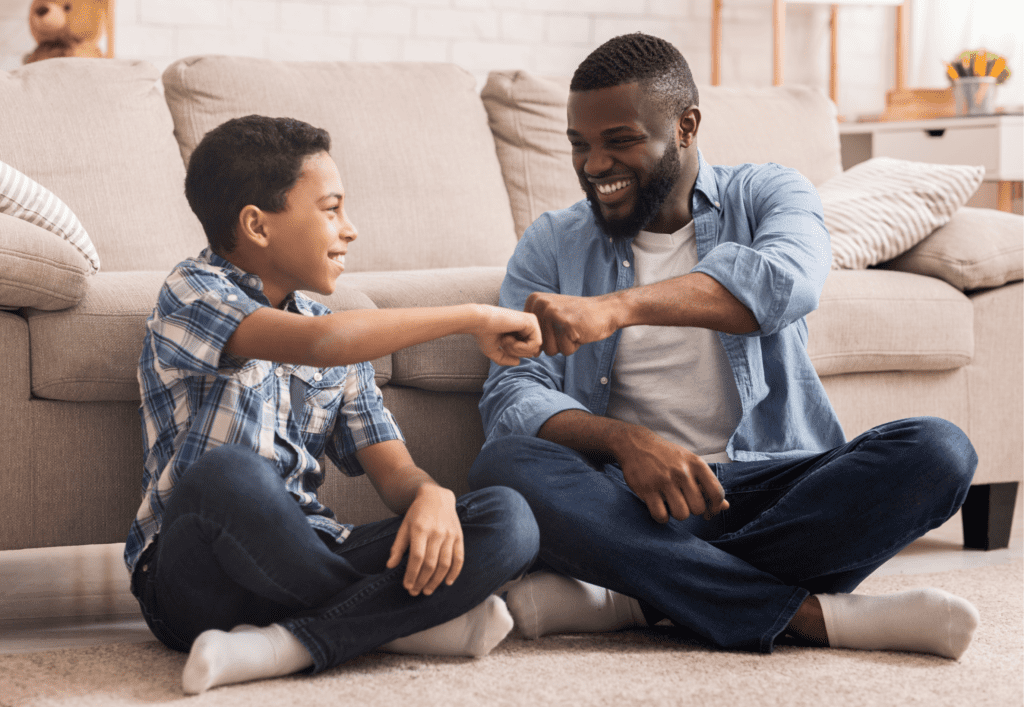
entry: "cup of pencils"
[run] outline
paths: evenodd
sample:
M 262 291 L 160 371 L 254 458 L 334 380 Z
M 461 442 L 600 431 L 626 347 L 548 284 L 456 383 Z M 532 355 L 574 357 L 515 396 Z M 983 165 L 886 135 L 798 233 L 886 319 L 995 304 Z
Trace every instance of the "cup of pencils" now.
M 996 85 L 1004 82 L 1010 75 L 1005 58 L 983 50 L 971 50 L 962 52 L 953 62 L 946 64 L 947 74 L 952 83 L 956 112 L 960 116 L 981 115 L 989 115 L 995 113 L 995 101 Z

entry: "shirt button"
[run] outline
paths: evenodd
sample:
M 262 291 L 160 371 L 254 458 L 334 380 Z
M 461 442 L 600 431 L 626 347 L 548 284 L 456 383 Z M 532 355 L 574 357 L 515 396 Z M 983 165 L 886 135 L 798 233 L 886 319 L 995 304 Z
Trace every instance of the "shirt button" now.
M 283 376 L 285 370 L 281 367 L 279 367 L 275 369 L 275 374 L 278 378 L 279 377 Z
M 631 267 L 630 266 L 630 262 L 628 260 L 624 260 L 626 261 L 623 261 L 623 266 L 627 268 Z
M 606 385 L 608 382 L 608 378 L 606 377 L 601 377 L 600 382 L 602 385 Z
M 232 302 L 237 301 L 237 295 L 233 294 L 231 294 L 226 297 L 227 301 Z
M 715 200 L 714 204 L 717 208 L 721 208 L 721 206 L 720 202 L 716 201 Z
M 321 381 L 323 377 L 323 376 L 320 372 L 316 372 L 313 377 L 315 381 Z

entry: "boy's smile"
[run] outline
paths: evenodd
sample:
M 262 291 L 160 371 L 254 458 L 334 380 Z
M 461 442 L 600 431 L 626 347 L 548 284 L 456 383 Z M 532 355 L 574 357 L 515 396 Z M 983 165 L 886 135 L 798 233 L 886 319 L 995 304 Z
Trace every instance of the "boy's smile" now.
M 277 213 L 261 212 L 265 242 L 260 275 L 264 285 L 264 293 L 275 307 L 294 290 L 307 290 L 326 295 L 334 292 L 337 278 L 343 273 L 349 243 L 357 237 L 357 231 L 344 213 L 344 191 L 336 164 L 326 152 L 306 157 L 300 176 L 287 195 L 285 209 Z

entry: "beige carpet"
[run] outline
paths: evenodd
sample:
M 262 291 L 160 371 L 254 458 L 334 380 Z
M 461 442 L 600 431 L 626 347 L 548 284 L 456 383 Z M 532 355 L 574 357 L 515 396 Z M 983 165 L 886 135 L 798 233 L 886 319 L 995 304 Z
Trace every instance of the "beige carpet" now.
M 184 657 L 154 642 L 0 656 L 0 707 L 95 706 L 182 704 L 222 707 L 359 705 L 404 706 L 560 705 L 659 706 L 694 704 L 702 707 L 891 705 L 1020 707 L 1024 702 L 1024 570 L 1019 559 L 1009 564 L 928 575 L 900 575 L 869 578 L 857 591 L 873 595 L 919 586 L 936 586 L 963 596 L 977 605 L 983 619 L 972 646 L 959 662 L 912 654 L 849 651 L 781 646 L 770 656 L 714 651 L 668 635 L 659 629 L 599 635 L 566 635 L 527 641 L 512 636 L 486 657 L 478 660 L 370 654 L 314 677 L 300 676 L 215 689 L 198 697 L 184 697 L 179 688 Z

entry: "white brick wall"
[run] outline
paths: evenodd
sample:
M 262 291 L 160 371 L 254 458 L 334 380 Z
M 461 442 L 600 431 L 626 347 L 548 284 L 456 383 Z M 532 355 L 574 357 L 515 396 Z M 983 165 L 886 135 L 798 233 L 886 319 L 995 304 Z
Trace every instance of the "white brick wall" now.
M 491 69 L 521 68 L 544 74 L 568 74 L 599 43 L 616 34 L 641 29 L 674 42 L 687 57 L 698 83 L 710 82 L 710 0 L 117 0 L 116 43 L 118 57 L 147 60 L 161 68 L 178 58 L 194 54 L 220 53 L 300 60 L 409 61 L 452 61 L 464 67 L 482 83 Z M 840 10 L 840 112 L 848 116 L 880 112 L 892 80 L 892 9 L 870 7 Z M 725 0 L 722 73 L 724 85 L 771 85 L 771 3 L 767 0 Z M 793 5 L 787 12 L 786 82 L 805 83 L 827 91 L 828 71 L 828 9 Z M 27 30 L 28 0 L 0 0 L 0 69 L 15 69 L 35 44 Z

